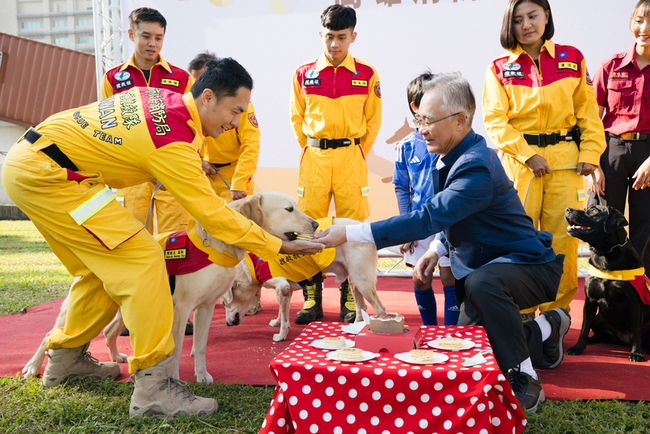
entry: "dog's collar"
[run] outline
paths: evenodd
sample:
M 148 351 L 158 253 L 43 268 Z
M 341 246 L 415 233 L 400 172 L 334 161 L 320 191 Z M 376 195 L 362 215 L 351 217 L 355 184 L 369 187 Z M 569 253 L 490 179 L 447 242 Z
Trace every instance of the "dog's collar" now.
M 644 275 L 645 271 L 644 267 L 628 270 L 620 270 L 606 271 L 600 270 L 591 265 L 590 264 L 588 271 L 588 275 L 595 277 L 609 280 L 628 281 L 634 280 L 637 276 Z
M 599 255 L 603 255 L 609 253 L 610 253 L 615 250 L 615 249 L 624 247 L 628 242 L 630 238 L 626 238 L 625 242 L 622 244 L 618 244 L 614 246 L 609 250 L 604 252 L 602 252 L 598 250 L 592 246 L 590 246 L 590 250 L 591 250 L 597 254 Z

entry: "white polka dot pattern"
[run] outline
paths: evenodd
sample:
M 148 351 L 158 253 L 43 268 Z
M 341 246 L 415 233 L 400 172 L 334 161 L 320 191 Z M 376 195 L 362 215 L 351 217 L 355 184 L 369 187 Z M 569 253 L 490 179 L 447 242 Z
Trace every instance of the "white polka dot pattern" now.
M 385 353 L 370 361 L 354 363 L 330 360 L 325 357 L 326 351 L 310 346 L 311 342 L 327 336 L 341 336 L 341 323 L 314 322 L 305 328 L 296 340 L 271 362 L 271 371 L 278 384 L 265 419 L 259 432 L 265 434 L 306 433 L 344 433 L 421 434 L 433 432 L 475 433 L 479 427 L 481 434 L 500 432 L 520 434 L 527 423 L 506 378 L 500 371 L 492 354 L 485 354 L 486 363 L 464 368 L 463 361 L 481 350 L 490 348 L 484 328 L 475 326 L 421 326 L 420 331 L 420 347 L 426 342 L 448 336 L 473 340 L 475 347 L 466 351 L 444 352 L 450 359 L 443 364 L 425 365 L 409 364 L 396 359 L 393 354 Z

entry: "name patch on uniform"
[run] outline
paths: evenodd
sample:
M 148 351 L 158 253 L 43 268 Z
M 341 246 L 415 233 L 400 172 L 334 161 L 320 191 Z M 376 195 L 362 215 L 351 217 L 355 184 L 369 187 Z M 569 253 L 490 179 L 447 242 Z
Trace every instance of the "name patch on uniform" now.
M 612 71 L 610 74 L 610 78 L 615 79 L 628 79 L 629 77 L 629 71 Z
M 185 248 L 180 248 L 182 249 L 177 249 L 165 250 L 164 257 L 165 260 L 184 259 L 186 258 L 187 254 L 187 249 Z
M 303 82 L 303 85 L 306 86 L 320 86 L 321 84 L 321 79 L 319 78 L 305 78 Z
M 115 84 L 114 87 L 117 90 L 128 87 L 133 86 L 133 81 L 131 80 L 125 80 L 127 81 L 122 81 Z
M 507 70 L 503 72 L 503 77 L 506 78 L 519 77 L 523 77 L 525 76 L 524 71 L 515 71 Z
M 167 85 L 177 87 L 180 85 L 180 81 L 178 80 L 164 78 L 160 80 L 162 85 Z
M 252 125 L 257 128 L 259 127 L 259 125 L 255 115 L 252 111 L 251 113 L 248 114 L 248 118 Z
M 573 62 L 568 62 L 564 61 L 566 62 L 559 62 L 558 65 L 558 69 L 569 69 L 575 71 L 579 70 L 578 69 L 578 67 L 577 63 Z
M 351 85 L 354 86 L 363 87 L 367 87 L 368 83 L 367 80 L 358 80 L 354 79 L 352 80 L 351 81 Z

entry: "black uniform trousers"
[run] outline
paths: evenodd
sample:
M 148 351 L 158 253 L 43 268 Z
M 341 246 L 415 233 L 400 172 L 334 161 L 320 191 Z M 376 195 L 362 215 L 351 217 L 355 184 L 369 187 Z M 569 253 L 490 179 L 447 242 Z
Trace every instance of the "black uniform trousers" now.
M 500 370 L 504 373 L 530 357 L 534 367 L 542 362 L 542 345 L 541 332 L 535 320 L 522 324 L 520 310 L 555 300 L 563 268 L 564 255 L 558 255 L 557 259 L 544 264 L 529 264 L 495 263 L 486 265 L 475 270 L 461 280 L 456 280 L 456 290 L 462 304 L 458 325 L 480 325 L 484 326 Z

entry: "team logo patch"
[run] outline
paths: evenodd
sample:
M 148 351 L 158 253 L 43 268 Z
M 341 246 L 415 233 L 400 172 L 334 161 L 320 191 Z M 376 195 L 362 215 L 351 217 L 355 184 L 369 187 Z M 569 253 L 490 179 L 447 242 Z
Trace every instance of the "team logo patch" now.
M 505 70 L 512 71 L 517 71 L 521 69 L 521 65 L 520 64 L 515 62 L 516 63 L 511 63 L 509 64 L 507 63 L 503 65 L 503 67 Z
M 248 118 L 252 125 L 257 128 L 259 127 L 259 125 L 255 115 L 254 112 L 252 112 L 248 114 Z
M 129 79 L 131 75 L 130 74 L 129 72 L 125 71 L 119 71 L 114 76 L 117 81 L 124 81 Z
M 377 97 L 380 98 L 381 98 L 381 94 L 380 83 L 381 82 L 377 81 L 374 87 L 374 91 Z
M 133 86 L 133 81 L 131 80 L 125 80 L 127 81 L 122 81 L 115 84 L 114 87 L 117 90 L 128 87 Z
M 319 77 L 319 72 L 313 69 L 306 72 L 305 77 L 308 78 L 313 79 Z
M 563 58 L 568 56 L 569 55 L 565 52 L 561 53 L 559 53 L 558 58 Z
M 505 70 L 507 71 L 503 71 L 503 77 L 506 78 L 512 78 L 514 77 L 523 78 L 525 75 L 523 71 L 517 71 Z
M 573 62 L 563 61 L 565 62 L 558 62 L 558 69 L 569 69 L 575 71 L 579 70 L 578 69 L 578 67 L 577 63 Z
M 164 255 L 164 259 L 166 260 L 185 259 L 187 255 L 187 249 L 185 248 L 180 248 L 182 249 L 177 249 L 165 250 Z
M 588 85 L 592 85 L 593 83 L 593 81 L 587 69 L 586 74 L 586 81 Z
M 612 71 L 610 74 L 610 78 L 615 79 L 629 79 L 629 72 L 627 71 Z
M 303 85 L 306 86 L 320 86 L 321 84 L 321 79 L 319 78 L 305 78 L 303 81 Z
M 161 80 L 161 84 L 170 86 L 179 87 L 181 81 L 173 79 L 164 78 L 162 79 Z
M 352 73 L 352 75 L 357 76 L 359 75 L 359 71 L 356 71 Z
M 351 80 L 351 86 L 362 87 L 367 87 L 368 85 L 368 84 L 367 80 L 354 80 L 356 79 Z

